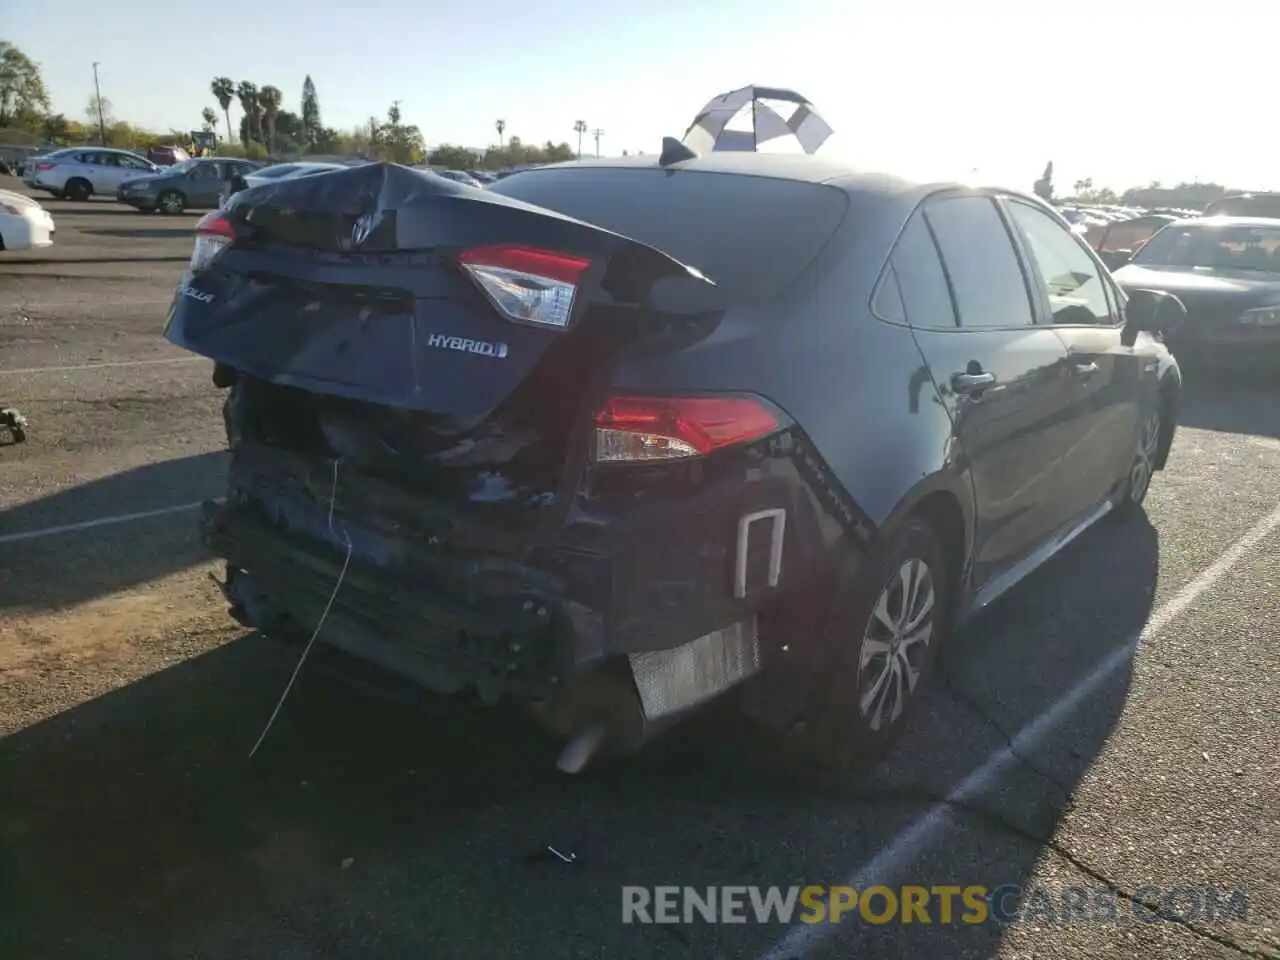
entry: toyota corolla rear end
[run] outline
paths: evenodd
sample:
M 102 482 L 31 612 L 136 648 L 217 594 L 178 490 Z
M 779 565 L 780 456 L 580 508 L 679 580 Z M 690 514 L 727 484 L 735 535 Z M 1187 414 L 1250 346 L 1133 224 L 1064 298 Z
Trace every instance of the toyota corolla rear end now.
M 759 615 L 778 591 L 783 542 L 799 558 L 818 537 L 811 490 L 822 482 L 787 414 L 764 397 L 742 392 L 615 390 L 614 373 L 627 356 L 685 350 L 718 324 L 714 284 L 660 250 L 544 209 L 392 165 L 373 165 L 246 190 L 200 222 L 190 270 L 175 295 L 166 330 L 169 340 L 215 361 L 215 383 L 227 389 L 225 419 L 232 460 L 226 502 L 205 504 L 202 533 L 226 566 L 225 592 L 235 618 L 266 633 L 311 632 L 323 618 L 322 639 L 443 693 L 473 688 L 487 701 L 508 695 L 532 704 L 549 725 L 574 737 L 563 765 L 576 770 L 604 736 L 632 740 L 746 679 L 760 669 Z M 691 309 L 663 306 L 682 297 Z

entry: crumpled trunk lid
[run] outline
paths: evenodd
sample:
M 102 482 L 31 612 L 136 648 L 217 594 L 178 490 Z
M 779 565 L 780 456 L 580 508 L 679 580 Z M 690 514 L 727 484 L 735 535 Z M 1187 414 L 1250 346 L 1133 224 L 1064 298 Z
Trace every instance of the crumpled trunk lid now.
M 555 213 L 394 164 L 370 165 L 265 185 L 236 194 L 223 212 L 235 225 L 236 239 L 205 268 L 184 278 L 170 310 L 165 336 L 173 343 L 216 361 L 221 384 L 234 383 L 226 408 L 230 444 L 276 448 L 300 456 L 313 476 L 289 497 L 312 490 L 308 535 L 330 539 L 321 508 L 335 497 L 313 490 L 339 460 L 343 479 L 376 478 L 432 503 L 500 525 L 530 546 L 562 516 L 588 455 L 592 418 L 623 352 L 656 328 L 648 297 L 662 278 L 698 275 L 654 248 Z M 565 329 L 511 322 L 473 283 L 459 264 L 461 252 L 492 244 L 516 244 L 590 260 Z M 264 487 L 233 461 L 233 478 L 261 504 L 271 495 Z M 681 321 L 666 316 L 656 326 L 666 338 Z

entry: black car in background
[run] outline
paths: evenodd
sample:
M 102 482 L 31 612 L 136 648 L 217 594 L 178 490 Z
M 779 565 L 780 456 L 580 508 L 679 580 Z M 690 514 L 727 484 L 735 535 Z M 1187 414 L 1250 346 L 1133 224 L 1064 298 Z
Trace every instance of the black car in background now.
M 134 178 L 123 183 L 117 190 L 117 200 L 143 211 L 156 211 L 167 214 L 179 214 L 188 209 L 211 209 L 219 206 L 225 182 L 235 175 L 245 176 L 262 166 L 252 161 L 230 158 L 198 158 L 181 161 L 167 168 L 161 173 Z
M 823 757 L 879 751 L 900 731 L 945 637 L 1108 513 L 1137 510 L 1171 448 L 1182 381 L 1175 359 L 1152 332 L 1179 318 L 1177 300 L 1140 291 L 1125 297 L 1095 255 L 1044 202 L 1016 191 L 907 180 L 801 156 L 719 153 L 699 158 L 671 149 L 662 157 L 542 166 L 477 190 L 385 163 L 247 190 L 200 223 L 190 269 L 171 303 L 166 338 L 215 361 L 231 452 L 227 498 L 204 505 L 203 537 L 225 564 L 232 615 L 268 633 L 317 637 L 439 690 L 514 697 L 569 740 L 560 766 L 576 771 L 601 743 L 634 744 L 698 705 L 742 683 L 744 708 L 794 731 Z
M 1225 197 L 1211 203 L 1203 211 L 1204 217 L 1221 216 L 1274 218 L 1280 218 L 1280 192 L 1263 192 L 1238 194 Z
M 1125 289 L 1155 289 L 1175 295 L 1186 306 L 1186 321 L 1166 332 L 1166 341 L 1180 358 L 1224 367 L 1262 369 L 1280 373 L 1280 219 L 1237 217 L 1217 217 L 1176 221 L 1155 234 L 1113 276 Z

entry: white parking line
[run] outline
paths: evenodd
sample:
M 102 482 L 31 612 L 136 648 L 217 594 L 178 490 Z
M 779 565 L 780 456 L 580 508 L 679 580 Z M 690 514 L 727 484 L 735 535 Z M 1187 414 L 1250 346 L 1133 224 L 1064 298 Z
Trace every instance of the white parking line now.
M 189 357 L 92 363 L 78 365 L 56 366 L 14 369 L 0 369 L 0 375 L 24 375 L 46 373 L 69 372 L 82 371 L 103 368 L 115 368 L 156 365 L 192 363 L 206 361 L 204 357 L 195 356 Z
M 13 543 L 121 524 L 190 511 L 199 508 L 203 500 L 180 505 L 146 511 L 100 517 L 80 522 L 8 534 L 0 535 L 0 545 Z
M 889 884 L 891 875 L 905 867 L 928 846 L 937 842 L 952 823 L 948 804 L 967 802 L 980 795 L 1023 755 L 1034 748 L 1128 662 L 1140 644 L 1158 634 L 1186 610 L 1253 549 L 1280 526 L 1280 504 L 1210 565 L 1153 612 L 1142 631 L 1103 660 L 1092 672 L 1018 732 L 1010 744 L 993 753 L 949 792 L 944 800 L 931 807 L 867 861 L 854 870 L 844 884 L 859 889 L 875 884 Z M 807 956 L 840 929 L 836 924 L 826 923 L 794 927 L 765 953 L 759 960 L 796 960 Z
M 39 312 L 77 307 L 91 307 L 95 308 L 110 307 L 121 307 L 166 305 L 172 302 L 172 298 L 141 300 L 122 298 L 115 300 L 104 300 L 100 298 L 89 298 L 71 301 L 37 302 L 22 302 L 4 309 L 9 313 L 21 313 L 25 311 Z

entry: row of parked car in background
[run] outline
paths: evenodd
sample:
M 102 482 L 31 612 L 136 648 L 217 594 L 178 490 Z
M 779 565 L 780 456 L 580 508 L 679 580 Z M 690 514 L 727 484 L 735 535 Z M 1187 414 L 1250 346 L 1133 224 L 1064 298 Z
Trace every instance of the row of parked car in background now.
M 190 157 L 178 148 L 167 148 L 145 157 L 131 151 L 101 147 L 71 147 L 27 159 L 19 172 L 28 188 L 49 193 L 53 198 L 84 201 L 96 196 L 108 196 L 141 210 L 177 215 L 189 209 L 210 209 L 218 207 L 227 194 L 227 185 L 234 177 L 243 177 L 249 187 L 285 177 L 304 176 L 346 167 L 363 160 L 348 162 L 300 161 L 269 164 L 245 159 L 222 157 Z M 498 178 L 499 174 L 442 169 L 420 164 L 419 168 L 478 189 Z

